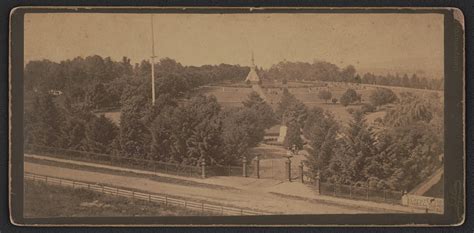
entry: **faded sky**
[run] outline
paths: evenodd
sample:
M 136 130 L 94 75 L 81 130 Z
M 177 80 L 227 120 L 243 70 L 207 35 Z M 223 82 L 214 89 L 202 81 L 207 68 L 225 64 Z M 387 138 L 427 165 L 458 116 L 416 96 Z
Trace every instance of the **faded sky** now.
M 158 58 L 169 57 L 175 59 L 185 65 L 219 64 L 223 63 L 249 65 L 251 51 L 254 51 L 256 64 L 266 68 L 282 60 L 311 62 L 315 60 L 325 60 L 336 64 L 341 67 L 352 64 L 359 70 L 422 70 L 428 73 L 439 73 L 443 71 L 444 42 L 443 35 L 443 16 L 438 14 L 258 14 L 154 14 L 155 50 Z M 55 61 L 69 59 L 79 56 L 99 55 L 119 60 L 124 56 L 131 58 L 133 63 L 149 58 L 151 53 L 150 14 L 94 14 L 90 13 L 64 14 L 26 14 L 25 19 L 25 60 L 49 59 Z

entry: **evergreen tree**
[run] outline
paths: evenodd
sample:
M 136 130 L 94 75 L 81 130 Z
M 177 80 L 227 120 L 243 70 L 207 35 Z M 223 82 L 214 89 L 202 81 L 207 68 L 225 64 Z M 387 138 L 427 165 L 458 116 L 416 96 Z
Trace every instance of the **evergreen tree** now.
M 319 91 L 318 95 L 319 99 L 321 99 L 325 101 L 327 104 L 328 100 L 330 100 L 332 97 L 332 93 L 330 91 L 326 90 L 322 90 L 320 91 Z
M 294 148 L 295 146 L 295 149 L 299 150 L 303 149 L 303 141 L 301 137 L 301 134 L 300 127 L 294 123 L 293 123 L 288 126 L 288 128 L 287 133 L 284 142 L 284 146 L 287 148 Z
M 85 132 L 86 140 L 86 146 L 87 150 L 92 152 L 108 154 L 112 151 L 112 144 L 116 138 L 118 134 L 118 129 L 116 125 L 109 119 L 104 116 L 103 114 L 98 117 L 94 117 L 91 121 L 87 123 Z
M 329 170 L 329 164 L 331 160 L 335 155 L 335 151 L 334 150 L 337 144 L 337 138 L 339 127 L 337 122 L 329 112 L 325 112 L 320 108 L 314 108 L 309 111 L 308 117 L 303 128 L 303 133 L 306 139 L 308 139 L 310 148 L 308 149 L 307 164 L 312 177 L 314 178 L 318 172 L 320 172 L 322 181 L 326 181 L 330 177 Z
M 64 122 L 64 114 L 56 105 L 51 95 L 47 94 L 41 94 L 36 96 L 34 102 L 30 108 L 25 109 L 25 142 L 27 143 L 53 147 L 56 146 L 60 146 L 61 129 Z
M 276 116 L 271 107 L 271 106 L 266 103 L 260 96 L 257 92 L 251 92 L 249 95 L 248 99 L 243 102 L 244 107 L 247 108 L 255 110 L 258 114 L 259 117 L 258 124 L 265 129 L 267 129 L 271 127 L 277 123 Z
M 342 95 L 340 99 L 340 103 L 344 106 L 348 106 L 348 105 L 353 103 L 361 99 L 360 98 L 360 97 L 354 89 L 350 88 L 348 89 L 347 89 L 345 93 Z

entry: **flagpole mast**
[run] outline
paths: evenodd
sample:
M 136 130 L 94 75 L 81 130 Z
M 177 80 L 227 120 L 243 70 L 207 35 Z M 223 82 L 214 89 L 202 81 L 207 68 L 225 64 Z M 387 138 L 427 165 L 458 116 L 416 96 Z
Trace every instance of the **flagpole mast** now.
M 152 104 L 155 105 L 155 73 L 154 60 L 156 56 L 155 57 L 154 40 L 154 34 L 153 19 L 153 15 L 151 15 L 151 29 L 152 47 L 151 66 L 151 77 L 152 95 Z

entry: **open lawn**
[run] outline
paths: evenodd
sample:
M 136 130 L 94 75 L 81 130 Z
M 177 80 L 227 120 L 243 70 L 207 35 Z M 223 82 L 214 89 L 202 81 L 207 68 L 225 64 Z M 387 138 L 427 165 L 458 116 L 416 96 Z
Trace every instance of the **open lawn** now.
M 40 182 L 25 180 L 24 214 L 26 218 L 39 217 L 102 217 L 125 216 L 192 216 L 200 215 L 200 213 L 187 209 L 171 206 L 165 207 L 157 203 L 153 203 L 121 197 L 111 196 L 84 189 L 73 189 L 69 187 L 65 187 L 50 185 Z
M 288 85 L 277 84 L 264 86 L 263 91 L 266 96 L 266 101 L 271 105 L 274 110 L 277 108 L 284 87 L 287 86 L 290 93 L 303 102 L 308 108 L 317 107 L 330 111 L 336 118 L 339 122 L 345 124 L 350 121 L 351 116 L 346 109 L 351 108 L 360 108 L 360 103 L 353 104 L 345 107 L 340 104 L 339 100 L 345 91 L 349 88 L 355 89 L 357 93 L 361 95 L 361 103 L 368 103 L 370 93 L 378 87 L 388 88 L 393 90 L 398 96 L 402 92 L 411 92 L 419 95 L 436 94 L 442 97 L 442 91 L 428 90 L 400 87 L 384 86 L 364 84 L 343 83 L 333 82 L 325 82 L 325 86 L 318 85 L 312 86 L 306 82 L 302 83 L 292 82 Z M 238 86 L 205 86 L 194 90 L 193 95 L 202 94 L 207 96 L 214 95 L 219 103 L 224 107 L 238 107 L 242 106 L 242 102 L 246 100 L 249 95 L 253 90 L 251 87 Z M 332 94 L 332 98 L 338 99 L 338 103 L 334 104 L 330 101 L 326 102 L 318 98 L 318 94 L 320 90 L 329 90 Z M 118 125 L 120 121 L 120 111 L 100 112 Z M 367 115 L 367 120 L 370 124 L 378 117 L 383 118 L 387 110 L 383 109 Z

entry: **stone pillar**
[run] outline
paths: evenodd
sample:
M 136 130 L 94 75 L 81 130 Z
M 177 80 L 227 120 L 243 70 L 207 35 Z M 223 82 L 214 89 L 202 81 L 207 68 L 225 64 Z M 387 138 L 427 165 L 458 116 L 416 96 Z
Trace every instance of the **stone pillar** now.
M 304 165 L 302 161 L 301 162 L 299 166 L 300 172 L 300 177 L 301 183 L 304 183 Z
M 206 164 L 205 159 L 202 159 L 201 162 L 201 176 L 202 178 L 206 178 Z
M 315 190 L 317 195 L 320 195 L 320 173 L 318 170 L 315 180 Z
M 292 181 L 291 178 L 291 160 L 289 159 L 285 162 L 286 166 L 286 172 L 288 181 L 292 182 L 290 181 Z
M 247 177 L 247 158 L 245 157 L 243 157 L 242 166 L 242 175 L 243 177 Z
M 260 177 L 259 170 L 260 172 L 260 162 L 259 155 L 257 155 L 255 159 L 256 159 L 256 164 L 255 169 L 256 169 L 255 171 L 257 179 L 261 178 Z

